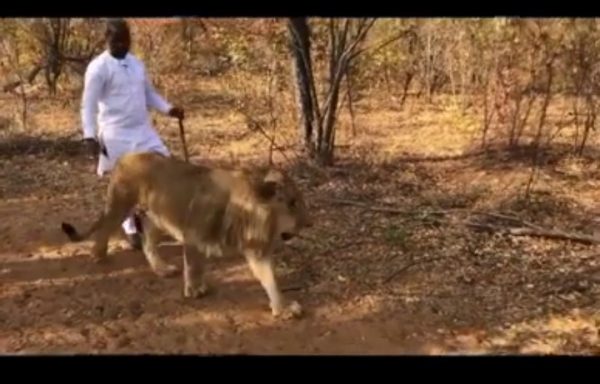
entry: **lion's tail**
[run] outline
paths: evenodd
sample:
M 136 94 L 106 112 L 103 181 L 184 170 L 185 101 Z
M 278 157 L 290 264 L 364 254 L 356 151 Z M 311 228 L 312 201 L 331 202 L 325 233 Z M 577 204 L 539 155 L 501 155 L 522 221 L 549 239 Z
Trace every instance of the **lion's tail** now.
M 62 230 L 68 237 L 71 242 L 80 242 L 86 240 L 90 235 L 96 231 L 101 224 L 103 220 L 104 216 L 101 216 L 88 230 L 80 234 L 75 227 L 71 224 L 66 222 L 61 223 Z

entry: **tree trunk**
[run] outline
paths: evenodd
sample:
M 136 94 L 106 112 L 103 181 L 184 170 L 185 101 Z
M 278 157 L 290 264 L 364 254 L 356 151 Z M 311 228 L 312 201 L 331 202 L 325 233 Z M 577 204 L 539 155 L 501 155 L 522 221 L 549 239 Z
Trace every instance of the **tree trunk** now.
M 329 28 L 329 48 L 330 52 L 328 90 L 322 105 L 319 104 L 310 58 L 310 32 L 306 18 L 291 18 L 288 22 L 288 28 L 290 35 L 291 50 L 296 77 L 296 84 L 300 126 L 300 131 L 304 133 L 304 143 L 309 153 L 309 157 L 315 159 L 322 165 L 331 165 L 333 161 L 333 151 L 335 143 L 335 125 L 340 93 L 340 86 L 353 59 L 362 52 L 359 48 L 359 44 L 363 42 L 368 32 L 376 20 L 360 20 L 354 24 L 356 28 L 352 34 L 352 22 L 347 18 L 342 26 L 334 19 L 330 19 Z M 317 138 L 313 138 L 315 128 Z
M 313 140 L 314 114 L 310 86 L 310 74 L 312 73 L 310 51 L 310 31 L 306 17 L 288 19 L 288 29 L 290 33 L 290 47 L 292 54 L 293 67 L 295 78 L 298 114 L 299 118 L 299 129 L 304 138 L 304 146 L 311 155 L 314 150 Z

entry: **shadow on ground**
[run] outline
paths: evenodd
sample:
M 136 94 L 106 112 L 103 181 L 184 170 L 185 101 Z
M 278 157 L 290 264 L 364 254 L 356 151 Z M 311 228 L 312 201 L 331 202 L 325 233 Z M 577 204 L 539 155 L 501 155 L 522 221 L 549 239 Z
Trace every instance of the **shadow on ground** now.
M 52 158 L 57 157 L 75 157 L 87 155 L 81 141 L 77 139 L 79 135 L 74 135 L 55 137 L 48 137 L 32 136 L 23 134 L 13 135 L 7 138 L 3 138 L 0 142 L 0 159 L 4 159 L 31 155 L 48 157 Z

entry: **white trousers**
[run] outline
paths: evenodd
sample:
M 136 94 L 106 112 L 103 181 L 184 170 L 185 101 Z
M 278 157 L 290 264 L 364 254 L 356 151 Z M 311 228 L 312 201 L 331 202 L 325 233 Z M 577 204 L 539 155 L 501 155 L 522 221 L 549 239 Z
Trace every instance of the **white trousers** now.
M 155 130 L 149 129 L 147 133 L 137 138 L 119 137 L 115 137 L 108 135 L 101 135 L 100 139 L 108 154 L 108 157 L 101 153 L 98 161 L 97 174 L 101 177 L 112 170 L 119 158 L 128 153 L 137 152 L 157 152 L 170 157 L 170 153 L 165 145 Z M 135 234 L 137 231 L 134 220 L 133 215 L 131 215 L 122 223 L 122 227 L 127 235 Z

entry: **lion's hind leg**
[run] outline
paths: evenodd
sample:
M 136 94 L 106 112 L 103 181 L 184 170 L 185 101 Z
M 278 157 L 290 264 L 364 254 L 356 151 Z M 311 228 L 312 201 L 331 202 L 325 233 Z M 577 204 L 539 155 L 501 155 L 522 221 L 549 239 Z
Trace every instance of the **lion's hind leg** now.
M 143 252 L 151 268 L 156 275 L 163 278 L 172 277 L 179 273 L 179 268 L 175 265 L 170 264 L 161 257 L 158 251 L 158 243 L 163 232 L 145 215 L 142 215 L 137 217 L 141 221 L 141 225 L 143 236 Z
M 184 241 L 183 248 L 183 253 L 184 269 L 183 273 L 184 285 L 184 297 L 189 298 L 197 298 L 206 295 L 208 292 L 209 288 L 205 281 L 206 263 L 206 255 L 200 251 L 198 246 L 195 244 L 188 244 Z
M 102 262 L 106 260 L 109 240 L 111 236 L 115 233 L 132 210 L 135 205 L 135 194 L 122 187 L 109 186 L 108 196 L 103 215 L 101 221 L 98 222 L 98 226 L 94 233 L 94 244 L 92 250 L 92 258 L 98 262 Z

